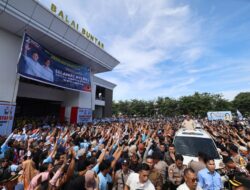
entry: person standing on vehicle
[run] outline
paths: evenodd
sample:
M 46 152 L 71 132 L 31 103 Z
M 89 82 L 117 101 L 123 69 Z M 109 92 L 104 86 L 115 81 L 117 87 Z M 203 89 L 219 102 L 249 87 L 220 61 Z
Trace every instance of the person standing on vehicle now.
M 181 125 L 182 127 L 187 129 L 190 130 L 194 130 L 195 128 L 195 123 L 193 119 L 192 120 L 188 114 L 185 119 L 182 123 Z

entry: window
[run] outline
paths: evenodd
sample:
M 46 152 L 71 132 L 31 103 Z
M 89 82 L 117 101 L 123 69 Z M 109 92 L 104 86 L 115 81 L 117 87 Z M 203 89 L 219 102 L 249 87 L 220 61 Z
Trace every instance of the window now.
M 104 87 L 96 86 L 96 99 L 99 100 L 105 100 L 105 88 Z
M 174 144 L 176 148 L 176 152 L 185 156 L 190 156 L 197 157 L 198 153 L 199 152 L 203 152 L 215 159 L 219 159 L 220 158 L 214 143 L 212 140 L 212 139 L 203 138 L 193 137 L 189 137 L 177 136 L 176 138 L 175 136 Z

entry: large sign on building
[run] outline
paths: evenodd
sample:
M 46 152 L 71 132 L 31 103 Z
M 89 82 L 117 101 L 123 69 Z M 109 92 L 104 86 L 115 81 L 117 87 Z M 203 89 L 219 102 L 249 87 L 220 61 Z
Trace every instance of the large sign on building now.
M 52 3 L 50 9 L 53 13 L 57 15 L 58 17 L 69 25 L 77 31 L 79 32 L 88 39 L 94 43 L 101 48 L 104 48 L 104 44 L 98 39 L 88 31 L 84 28 L 80 28 L 78 23 L 76 21 L 72 20 L 69 19 L 68 15 L 67 15 L 62 11 L 64 10 L 58 10 L 57 6 L 56 5 Z
M 0 102 L 0 135 L 9 135 L 11 133 L 13 124 L 14 117 L 15 111 L 15 104 L 11 104 L 7 102 Z
M 32 39 L 29 35 L 25 34 L 23 40 L 21 52 L 18 65 L 18 73 L 22 76 L 34 80 L 69 89 L 74 89 L 72 90 L 91 92 L 90 73 L 90 68 L 83 65 L 76 64 L 53 54 L 40 45 L 39 43 Z

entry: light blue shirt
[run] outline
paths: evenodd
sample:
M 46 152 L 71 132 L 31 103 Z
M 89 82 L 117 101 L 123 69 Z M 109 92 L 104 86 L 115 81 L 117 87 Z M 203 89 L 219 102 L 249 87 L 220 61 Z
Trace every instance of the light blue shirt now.
M 93 171 L 97 174 L 99 171 L 99 164 L 97 164 L 92 168 L 92 172 Z
M 41 76 L 40 77 L 51 82 L 54 82 L 54 77 L 53 72 L 50 68 L 43 66 L 41 73 Z
M 99 164 L 96 164 L 95 167 L 92 168 L 92 172 L 93 171 L 96 173 L 98 173 L 99 181 L 99 190 L 108 190 L 108 184 L 107 186 L 108 181 L 110 184 L 112 181 L 112 177 L 108 174 L 105 176 L 103 175 L 101 171 L 99 171 Z
M 89 143 L 85 142 L 81 142 L 80 145 L 81 149 L 82 148 L 88 149 L 89 145 Z
M 15 136 L 14 134 L 12 138 L 18 141 L 21 141 L 22 139 L 22 134 L 15 134 Z
M 7 145 L 10 140 L 13 136 L 13 133 L 11 133 L 6 140 L 1 146 L 1 152 L 0 156 L 1 160 L 3 157 L 4 159 L 5 153 L 10 147 Z
M 223 186 L 220 175 L 217 172 L 211 173 L 206 167 L 198 172 L 198 180 L 199 178 L 198 186 L 199 186 L 204 190 L 219 190 L 223 188 Z
M 11 172 L 17 172 L 17 171 L 19 167 L 18 165 L 12 164 L 10 167 Z
M 47 158 L 43 160 L 43 163 L 52 163 L 53 161 L 51 156 L 48 156 Z
M 108 190 L 108 182 L 111 183 L 112 181 L 112 177 L 108 174 L 107 173 L 105 177 L 101 172 L 98 174 L 99 180 L 99 190 Z
M 41 77 L 42 73 L 41 75 L 43 67 L 37 62 L 35 61 L 31 58 L 27 56 L 25 56 L 26 66 L 25 73 L 33 76 L 40 77 Z
M 39 137 L 39 134 L 33 134 L 29 136 L 29 138 L 36 139 L 40 138 Z

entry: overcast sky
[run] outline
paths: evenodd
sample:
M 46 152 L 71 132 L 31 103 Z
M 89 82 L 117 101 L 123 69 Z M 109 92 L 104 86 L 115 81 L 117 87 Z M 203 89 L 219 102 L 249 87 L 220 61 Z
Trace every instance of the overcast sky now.
M 106 51 L 116 58 L 121 62 L 113 71 L 98 75 L 103 78 L 118 85 L 114 90 L 114 100 L 136 99 L 153 100 L 159 96 L 177 98 L 181 96 L 193 94 L 195 91 L 202 92 L 218 93 L 223 94 L 225 98 L 232 100 L 237 93 L 245 91 L 250 91 L 250 0 L 138 0 L 38 0 L 43 4 L 50 9 L 51 2 L 57 5 L 58 10 L 62 10 L 73 20 L 79 23 L 80 27 L 84 27 L 104 43 Z

